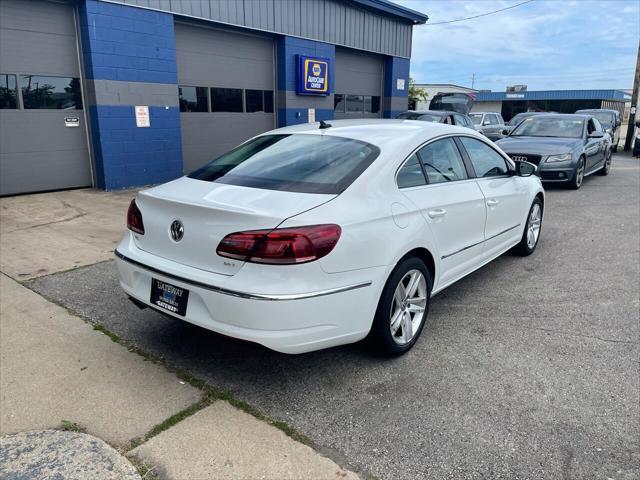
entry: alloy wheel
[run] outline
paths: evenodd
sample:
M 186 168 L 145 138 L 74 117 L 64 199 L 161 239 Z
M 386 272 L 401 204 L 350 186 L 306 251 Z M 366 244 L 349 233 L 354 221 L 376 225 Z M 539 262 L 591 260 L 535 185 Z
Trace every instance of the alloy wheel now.
M 533 249 L 536 245 L 540 234 L 541 224 L 541 206 L 536 202 L 533 206 L 529 217 L 527 233 L 527 245 L 529 249 Z
M 424 317 L 427 300 L 427 285 L 426 280 L 422 272 L 416 269 L 412 269 L 405 274 L 398 284 L 395 290 L 390 313 L 390 324 L 391 335 L 394 341 L 399 345 L 406 345 L 412 340 L 419 329 Z
M 582 158 L 579 162 L 576 172 L 576 186 L 580 187 L 582 183 L 584 178 L 585 167 L 585 163 L 583 159 Z

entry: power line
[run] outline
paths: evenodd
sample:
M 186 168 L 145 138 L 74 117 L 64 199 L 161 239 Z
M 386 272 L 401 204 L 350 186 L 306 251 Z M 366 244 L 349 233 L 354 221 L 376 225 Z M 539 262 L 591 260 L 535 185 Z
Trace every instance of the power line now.
M 533 2 L 535 0 L 526 0 L 526 1 L 507 7 L 497 10 L 464 18 L 438 22 L 424 24 L 427 26 L 446 24 L 452 23 L 474 19 L 490 15 L 511 9 L 515 8 L 522 5 Z

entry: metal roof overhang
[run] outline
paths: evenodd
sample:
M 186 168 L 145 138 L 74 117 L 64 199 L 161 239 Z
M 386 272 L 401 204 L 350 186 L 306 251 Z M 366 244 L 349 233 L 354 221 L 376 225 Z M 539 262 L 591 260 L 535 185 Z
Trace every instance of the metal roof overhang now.
M 396 4 L 387 0 L 350 0 L 354 3 L 366 8 L 382 13 L 395 16 L 410 21 L 414 24 L 423 24 L 427 22 L 429 16 L 416 11 Z

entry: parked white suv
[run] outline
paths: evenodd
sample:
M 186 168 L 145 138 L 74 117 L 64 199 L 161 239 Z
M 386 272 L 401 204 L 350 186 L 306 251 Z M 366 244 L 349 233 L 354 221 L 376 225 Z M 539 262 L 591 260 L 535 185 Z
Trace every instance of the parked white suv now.
M 503 137 L 503 131 L 505 127 L 505 123 L 500 113 L 492 112 L 474 112 L 469 114 L 474 123 L 478 128 L 480 132 L 484 134 L 488 138 L 495 141 Z

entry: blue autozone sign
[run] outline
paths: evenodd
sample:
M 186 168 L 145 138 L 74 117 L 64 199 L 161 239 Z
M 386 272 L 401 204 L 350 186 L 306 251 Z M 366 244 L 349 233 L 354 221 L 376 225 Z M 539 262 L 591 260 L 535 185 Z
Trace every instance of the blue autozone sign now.
M 298 63 L 299 71 L 297 89 L 297 94 L 310 95 L 321 95 L 325 96 L 330 94 L 329 89 L 329 59 L 318 57 L 311 57 L 298 55 Z

